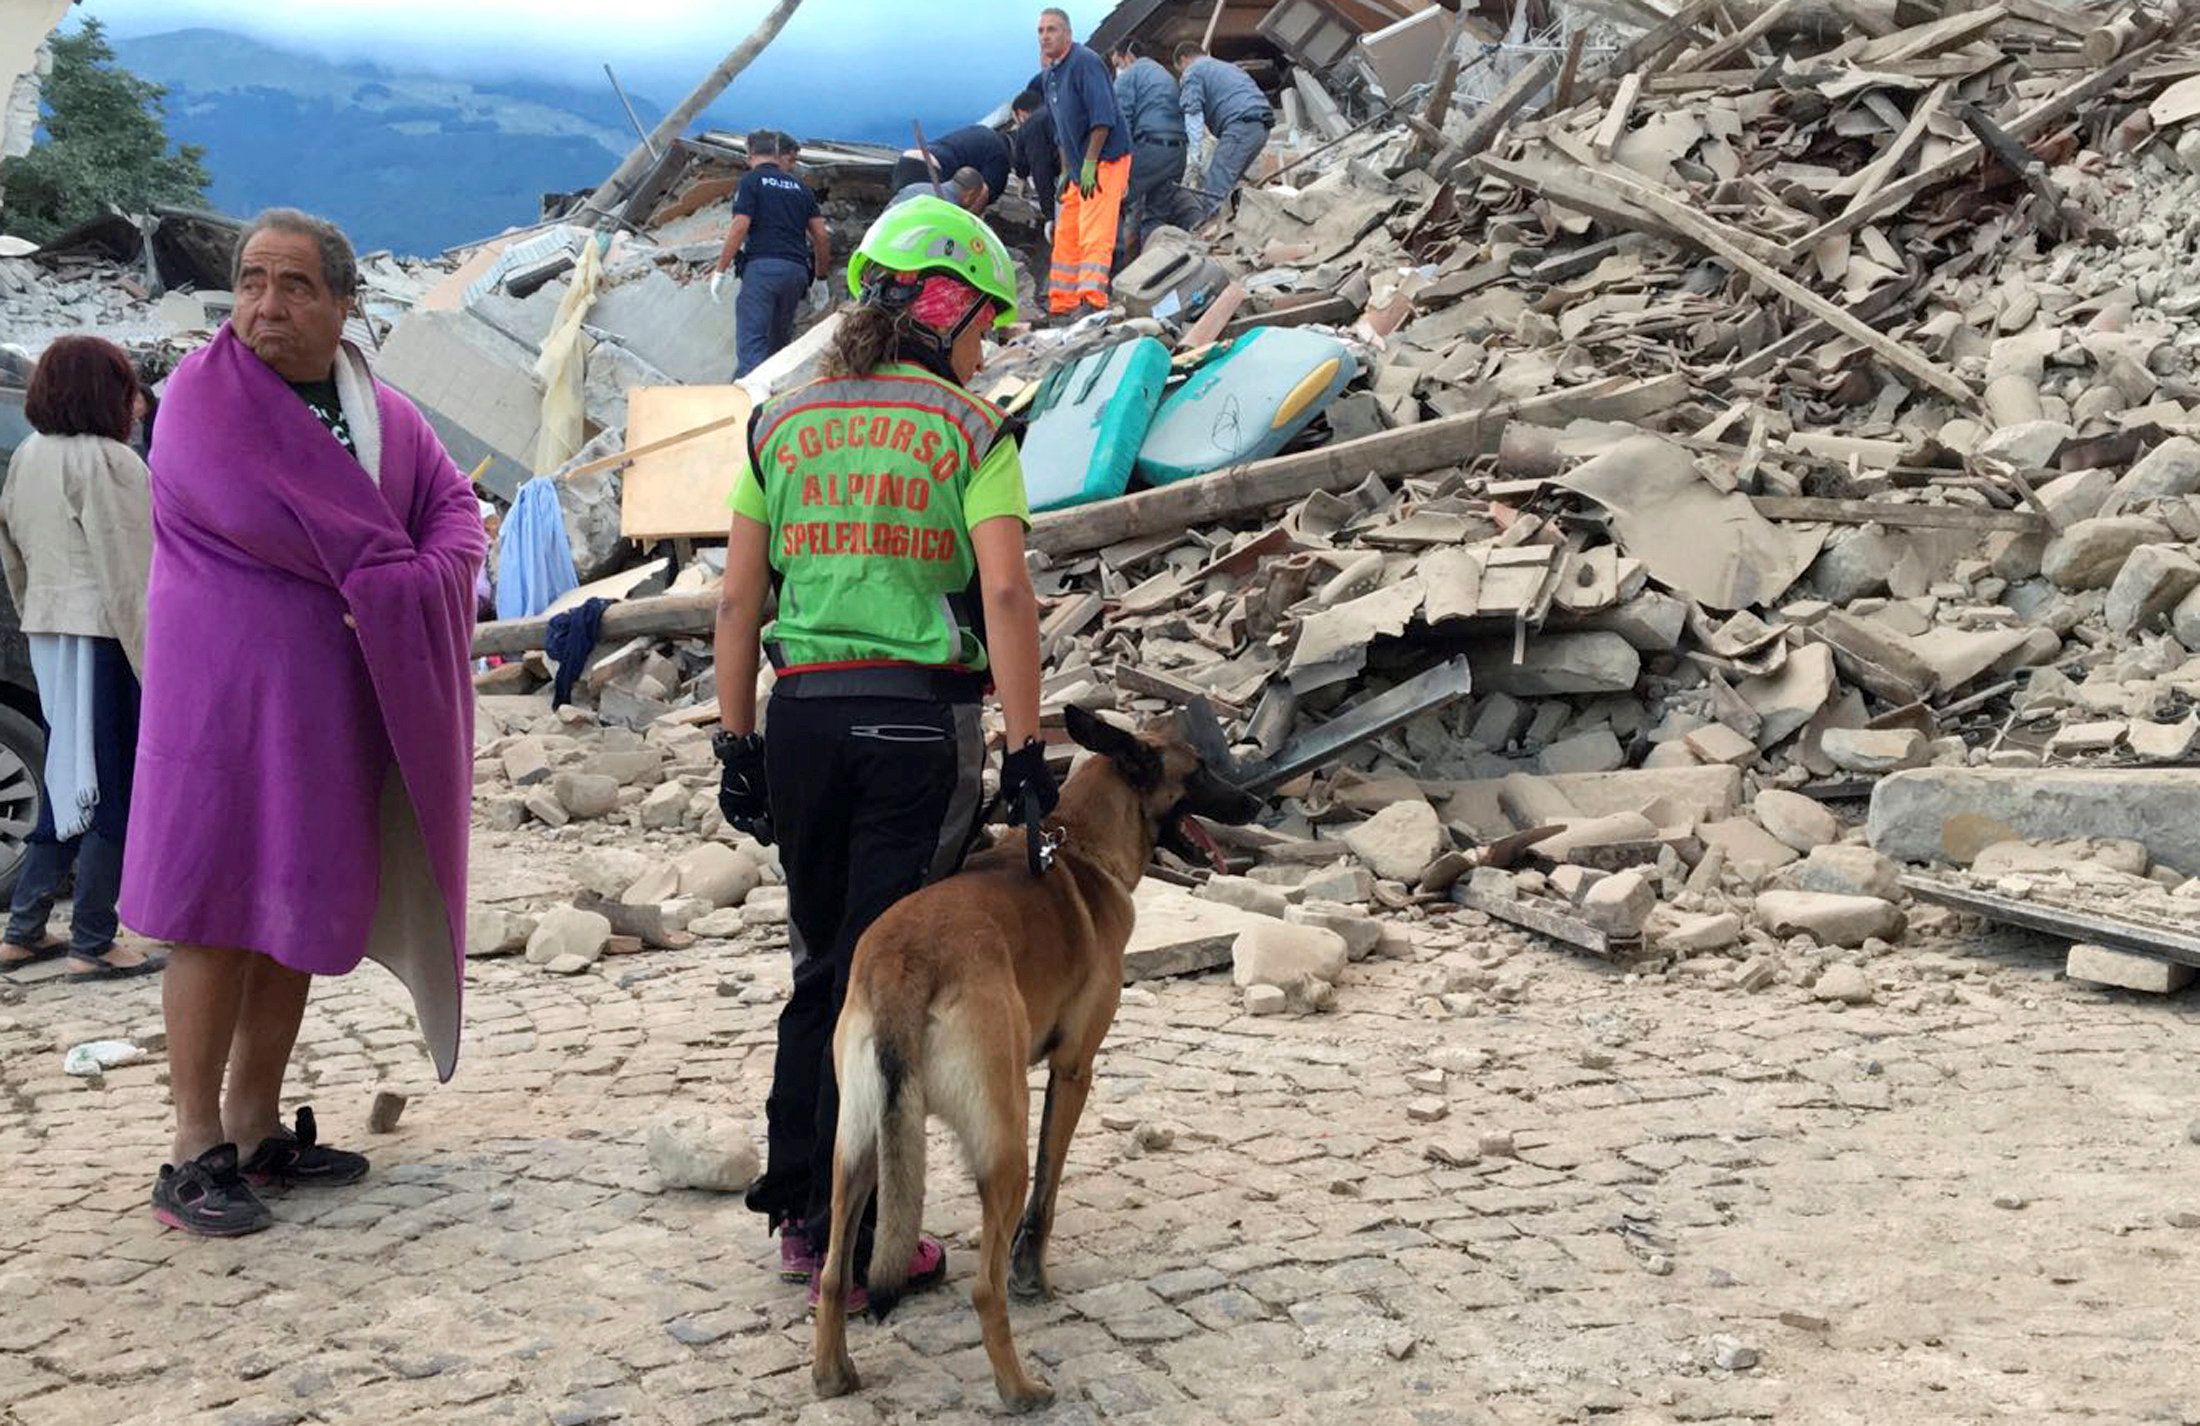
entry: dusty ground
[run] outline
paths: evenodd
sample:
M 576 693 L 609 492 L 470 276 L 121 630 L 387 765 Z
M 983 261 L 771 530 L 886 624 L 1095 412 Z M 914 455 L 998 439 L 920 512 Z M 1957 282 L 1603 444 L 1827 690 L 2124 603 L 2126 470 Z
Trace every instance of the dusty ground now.
M 1064 1193 L 1054 1304 L 1015 1311 L 1021 1344 L 1063 1393 L 1051 1423 L 2066 1422 L 2200 1422 L 2200 1180 L 2195 1003 L 2086 992 L 2056 981 L 2050 946 L 1999 940 L 1951 962 L 1906 950 L 1878 963 L 1883 1004 L 1844 1012 L 1783 986 L 1750 996 L 1689 977 L 1632 981 L 1554 948 L 1457 922 L 1416 927 L 1417 956 L 1354 966 L 1331 1016 L 1248 1020 L 1220 978 L 1134 991 L 1117 1027 Z M 467 1052 L 455 1083 L 435 1090 L 398 990 L 376 969 L 326 987 L 309 1014 L 297 1085 L 332 1137 L 373 1151 L 377 1172 L 361 1187 L 277 1201 L 278 1227 L 242 1244 L 191 1242 L 154 1224 L 145 1197 L 166 1136 L 160 1068 L 147 1063 L 88 1082 L 61 1073 L 62 1049 L 81 1039 L 158 1029 L 155 985 L 89 990 L 36 978 L 0 1014 L 0 1140 L 12 1208 L 0 1232 L 0 1418 L 27 1426 L 196 1422 L 896 1422 L 976 1419 L 998 1412 L 966 1296 L 975 1205 L 958 1162 L 935 1140 L 931 1224 L 950 1236 L 954 1282 L 854 1340 L 867 1391 L 848 1402 L 811 1404 L 802 1295 L 774 1279 L 761 1223 L 726 1197 L 657 1193 L 640 1145 L 646 1123 L 669 1105 L 760 1115 L 783 953 L 763 939 L 613 960 L 570 980 L 506 959 L 473 968 Z M 519 904 L 560 894 L 565 850 L 536 838 L 484 838 L 478 890 Z M 1407 1073 L 1448 1066 L 1443 1122 L 1412 1121 Z M 399 1132 L 367 1141 L 364 1113 L 384 1085 L 415 1094 Z M 1474 1151 L 1485 1134 L 1510 1134 L 1517 1152 L 1446 1168 L 1428 1150 Z M 1173 1147 L 1139 1153 L 1133 1122 L 1174 1128 Z M 1446 1015 L 1426 992 L 1462 988 Z

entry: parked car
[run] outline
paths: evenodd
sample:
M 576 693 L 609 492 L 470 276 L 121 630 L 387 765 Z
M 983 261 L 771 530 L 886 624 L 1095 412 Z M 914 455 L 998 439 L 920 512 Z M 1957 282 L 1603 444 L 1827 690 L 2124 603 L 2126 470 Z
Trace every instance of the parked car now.
M 11 893 L 20 872 L 28 838 L 37 821 L 44 793 L 40 776 L 44 755 L 44 732 L 27 643 L 21 633 L 18 614 L 0 582 L 0 899 Z M 23 390 L 0 386 L 0 472 L 30 429 L 23 415 Z

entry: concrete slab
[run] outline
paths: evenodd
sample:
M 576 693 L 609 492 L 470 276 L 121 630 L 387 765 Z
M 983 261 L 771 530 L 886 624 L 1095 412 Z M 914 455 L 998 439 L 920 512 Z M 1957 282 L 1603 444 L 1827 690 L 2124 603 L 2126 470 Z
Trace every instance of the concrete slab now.
M 1655 803 L 1664 802 L 1671 813 L 1659 825 L 1710 820 L 1730 816 L 1740 805 L 1742 778 L 1740 768 L 1718 765 L 1662 769 L 1625 769 L 1609 772 L 1552 775 L 1535 780 L 1559 796 L 1580 818 L 1599 818 L 1622 813 L 1640 813 Z M 1443 809 L 1449 822 L 1479 831 L 1485 838 L 1504 835 L 1518 828 L 1499 800 L 1505 778 L 1449 783 L 1449 797 Z
M 735 362 L 735 292 L 729 290 L 722 300 L 713 301 L 703 281 L 680 283 L 655 268 L 645 276 L 603 290 L 586 319 L 586 325 L 614 334 L 629 350 L 684 384 L 706 385 L 729 381 Z
M 541 395 L 530 374 L 537 354 L 462 311 L 416 311 L 393 328 L 375 362 L 376 374 L 419 405 L 461 469 L 471 469 L 485 454 L 494 458 L 482 482 L 507 500 L 530 475 L 540 421 Z
M 2006 840 L 2049 841 L 2075 838 L 2124 838 L 2144 843 L 2153 861 L 2188 874 L 2200 872 L 2200 821 L 2191 812 L 2200 802 L 2200 768 L 2092 769 L 1935 768 L 1902 771 L 1884 778 L 1874 790 L 1869 821 L 1870 840 L 1876 849 L 1900 862 L 1969 864 L 1984 847 Z
M 2072 981 L 2156 994 L 2171 994 L 2188 987 L 2199 973 L 2192 967 L 2091 944 L 2079 943 L 2072 946 L 2067 956 L 2065 974 Z
M 1137 919 L 1125 956 L 1125 983 L 1192 974 L 1231 966 L 1233 945 L 1241 932 L 1257 926 L 1286 924 L 1272 918 L 1224 904 L 1195 898 L 1189 891 L 1168 883 L 1147 879 L 1135 893 Z

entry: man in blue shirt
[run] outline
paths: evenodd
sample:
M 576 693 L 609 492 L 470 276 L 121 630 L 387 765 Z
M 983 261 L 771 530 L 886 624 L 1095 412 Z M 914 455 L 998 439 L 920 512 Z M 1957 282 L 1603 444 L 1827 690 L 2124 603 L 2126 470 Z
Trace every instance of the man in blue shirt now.
M 975 215 L 982 212 L 988 201 L 989 192 L 987 183 L 976 168 L 962 167 L 936 185 L 926 178 L 913 181 L 900 188 L 886 206 L 889 210 L 917 197 L 940 197 Z
M 1134 245 L 1141 249 L 1155 228 L 1179 221 L 1180 187 L 1185 172 L 1187 140 L 1184 114 L 1175 77 L 1160 63 L 1144 54 L 1137 42 L 1126 40 L 1114 48 L 1109 58 L 1116 71 L 1115 89 L 1118 105 L 1132 134 L 1132 165 L 1126 208 L 1135 227 Z
M 1005 192 L 1012 165 L 1010 140 L 985 125 L 972 125 L 951 132 L 927 144 L 934 166 L 929 172 L 919 151 L 907 150 L 896 164 L 889 183 L 897 192 L 912 184 L 927 183 L 936 176 L 943 181 L 964 169 L 974 169 L 983 178 L 987 191 L 985 200 L 972 211 L 982 215 L 985 209 Z
M 791 342 L 802 297 L 814 282 L 823 285 L 831 263 L 829 231 L 810 188 L 789 172 L 797 147 L 793 139 L 769 130 L 758 130 L 747 137 L 749 169 L 735 192 L 732 223 L 709 284 L 713 298 L 718 296 L 726 269 L 732 267 L 739 281 L 736 303 L 736 381 Z
M 1034 200 L 1048 228 L 1048 238 L 1052 238 L 1060 173 L 1060 153 L 1054 137 L 1051 117 L 1041 91 L 1035 85 L 1021 92 L 1011 105 L 1016 122 L 1013 168 L 1016 175 L 1029 181 L 1034 191 Z
M 1243 69 L 1208 56 L 1197 43 L 1180 44 L 1173 54 L 1181 81 L 1180 94 L 1189 140 L 1197 146 L 1202 122 L 1216 140 L 1194 209 L 1194 222 L 1203 221 L 1219 209 L 1266 146 L 1276 119 L 1265 94 Z
M 1068 181 L 1060 193 L 1048 297 L 1049 312 L 1067 316 L 1083 305 L 1100 312 L 1108 309 L 1114 247 L 1129 179 L 1131 144 L 1106 66 L 1088 47 L 1075 43 L 1066 11 L 1051 7 L 1041 13 L 1038 30 L 1042 62 L 1042 86 Z

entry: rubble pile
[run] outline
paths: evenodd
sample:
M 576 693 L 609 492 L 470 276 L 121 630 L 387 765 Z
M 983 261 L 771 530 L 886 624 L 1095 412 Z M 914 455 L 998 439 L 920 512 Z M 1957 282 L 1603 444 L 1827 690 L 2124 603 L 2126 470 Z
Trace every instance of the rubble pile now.
M 1904 769 L 2007 775 L 2012 800 L 2049 766 L 2180 762 L 2200 735 L 2200 392 L 2188 204 L 2200 167 L 2196 54 L 2177 29 L 2133 29 L 2105 64 L 2086 58 L 2101 16 L 2036 4 L 1933 17 L 1862 37 L 1694 32 L 1677 18 L 1553 87 L 1555 64 L 1521 56 L 1485 105 L 1364 130 L 1253 189 L 1203 237 L 1167 232 L 1116 283 L 1132 315 L 1031 332 L 993 356 L 984 379 L 1016 411 L 1067 366 L 1124 339 L 1172 344 L 1182 369 L 1262 327 L 1313 326 L 1347 343 L 1360 374 L 1283 453 L 1123 498 L 1053 509 L 1034 528 L 1051 721 L 1069 704 L 1143 717 L 1201 701 L 1232 731 L 1243 779 L 1274 798 L 1261 828 L 1222 830 L 1237 876 L 1166 863 L 1162 874 L 1253 923 L 1223 922 L 1249 1010 L 1321 1009 L 1350 959 L 1411 946 L 1385 926 L 1463 909 L 1642 968 L 1664 963 L 1750 991 L 1791 981 L 1836 1004 L 1874 998 L 1860 964 L 1958 924 L 1953 910 L 1914 901 L 1897 862 L 1950 859 L 1932 820 L 1906 838 L 1845 810 Z M 660 630 L 611 638 L 597 695 L 651 730 L 710 715 L 706 651 Z M 2155 908 L 2200 867 L 2155 841 L 2142 906 Z M 498 800 L 499 824 L 572 815 L 560 794 Z M 672 635 L 702 635 L 709 566 L 684 572 L 696 609 Z M 611 804 L 641 824 L 645 796 L 673 815 L 675 794 L 626 788 Z M 1157 962 L 1180 972 L 1227 960 L 1214 947 Z M 1461 1009 L 1456 987 L 1434 987 L 1431 1014 Z M 679 824 L 707 837 L 700 794 Z
M 1414 951 L 1410 928 L 1433 917 L 1481 919 L 1630 965 L 1865 1004 L 1876 958 L 1981 914 L 2175 962 L 2188 952 L 2161 937 L 2200 852 L 2163 806 L 2200 732 L 2200 46 L 2183 0 L 2117 7 L 2023 0 L 1976 8 L 1871 0 L 1737 12 L 1691 4 L 1550 9 L 1542 33 L 1431 9 L 1319 55 L 1277 38 L 1282 125 L 1249 184 L 1196 234 L 1165 228 L 1115 276 L 1115 312 L 1022 329 L 989 355 L 979 386 L 1032 427 L 1025 445 L 1051 727 L 1070 705 L 1140 718 L 1198 704 L 1222 721 L 1243 783 L 1271 801 L 1262 826 L 1220 830 L 1230 874 L 1161 860 L 1131 960 L 1134 977 L 1233 967 L 1252 1011 L 1320 1010 L 1353 960 Z M 476 947 L 575 974 L 609 953 L 752 932 L 785 916 L 769 854 L 719 825 L 706 731 L 716 712 L 709 635 L 723 564 L 724 492 L 746 410 L 812 374 L 837 318 L 813 311 L 795 345 L 732 386 L 733 305 L 708 296 L 743 141 L 710 133 L 672 145 L 615 215 L 553 198 L 542 223 L 420 265 L 370 254 L 362 338 L 497 503 L 549 474 L 581 587 L 533 618 L 484 626 L 479 811 L 490 832 L 597 843 L 571 902 L 544 915 L 482 912 Z M 173 215 L 103 222 L 27 258 L 0 258 L 0 307 L 16 322 L 147 328 L 156 346 L 208 328 L 226 311 L 218 224 Z M 806 142 L 801 161 L 844 254 L 885 199 L 895 149 Z M 2048 876 L 1974 869 L 1987 846 L 2080 837 L 2143 848 L 2122 899 L 2089 856 Z M 612 601 L 567 705 L 549 710 L 549 619 L 593 599 Z M 1461 984 L 1431 986 L 1431 1015 L 1518 993 L 1497 952 Z M 1118 469 L 1061 432 L 1145 402 Z M 1101 27 L 1163 37 L 1212 23 L 1203 6 L 1131 6 Z M 989 215 L 1019 249 L 1039 243 L 1037 211 L 1013 196 Z M 2137 768 L 2169 791 L 2129 792 Z

